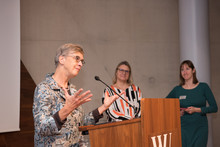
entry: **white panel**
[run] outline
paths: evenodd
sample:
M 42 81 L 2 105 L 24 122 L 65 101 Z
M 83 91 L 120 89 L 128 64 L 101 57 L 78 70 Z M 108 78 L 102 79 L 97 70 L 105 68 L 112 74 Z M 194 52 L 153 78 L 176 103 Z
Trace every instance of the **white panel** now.
M 180 36 L 180 54 L 181 62 L 184 60 L 188 59 L 192 60 L 196 68 L 197 72 L 198 79 L 204 82 L 210 83 L 210 72 L 209 45 L 208 21 L 208 1 L 206 0 L 179 0 L 179 6 Z
M 0 94 L 1 92 L 0 101 L 0 115 L 1 119 L 0 124 L 0 132 L 5 132 L 16 131 L 20 130 L 19 125 L 20 103 L 20 0 L 0 0 L 0 57 L 0 67 L 1 71 L 0 76 Z
M 179 14 L 180 36 L 180 61 L 187 60 L 187 59 L 191 60 L 194 64 L 197 73 L 197 77 L 200 82 L 205 82 L 209 84 L 210 84 L 210 62 L 209 43 L 208 22 L 208 1 L 206 0 L 179 0 Z M 212 116 L 208 114 L 208 123 L 209 127 L 208 142 L 207 146 L 210 147 L 214 146 L 213 145 L 212 136 Z

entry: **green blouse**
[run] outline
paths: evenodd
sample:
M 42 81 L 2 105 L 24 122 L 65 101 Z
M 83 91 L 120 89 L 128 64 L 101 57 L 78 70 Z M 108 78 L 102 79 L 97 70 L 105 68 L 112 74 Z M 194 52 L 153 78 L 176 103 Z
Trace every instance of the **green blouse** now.
M 178 98 L 180 101 L 180 108 L 186 108 L 191 106 L 199 108 L 201 108 L 201 113 L 197 113 L 189 114 L 186 111 L 184 114 L 181 118 L 181 127 L 182 143 L 182 147 L 198 147 L 196 146 L 202 147 L 206 147 L 208 136 L 208 123 L 206 115 L 206 113 L 212 113 L 217 112 L 218 108 L 213 94 L 211 90 L 207 84 L 205 83 L 198 83 L 200 84 L 196 87 L 192 89 L 185 89 L 181 87 L 183 86 L 177 86 L 168 94 L 167 98 Z M 207 101 L 209 105 L 205 105 Z
M 190 106 L 198 107 L 202 109 L 201 110 L 203 114 L 217 112 L 218 108 L 213 94 L 211 90 L 207 84 L 205 83 L 199 83 L 199 85 L 193 89 L 185 89 L 181 87 L 183 86 L 177 86 L 171 91 L 167 97 L 168 98 L 179 98 L 180 102 L 180 107 L 182 108 L 186 108 Z M 206 106 L 206 101 L 208 102 L 209 106 Z

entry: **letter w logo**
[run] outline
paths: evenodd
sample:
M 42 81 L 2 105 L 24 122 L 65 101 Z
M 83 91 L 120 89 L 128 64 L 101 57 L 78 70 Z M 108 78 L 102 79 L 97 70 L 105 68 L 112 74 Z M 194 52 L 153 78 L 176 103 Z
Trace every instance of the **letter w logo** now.
M 166 147 L 167 143 L 167 136 L 168 134 L 163 134 L 163 145 L 162 142 L 161 135 L 151 137 L 153 145 L 153 147 L 157 147 L 157 142 L 158 142 L 159 146 L 158 144 L 158 147 Z M 169 147 L 171 147 L 171 137 L 172 133 L 169 133 L 169 143 Z M 159 140 L 157 141 L 155 140 Z

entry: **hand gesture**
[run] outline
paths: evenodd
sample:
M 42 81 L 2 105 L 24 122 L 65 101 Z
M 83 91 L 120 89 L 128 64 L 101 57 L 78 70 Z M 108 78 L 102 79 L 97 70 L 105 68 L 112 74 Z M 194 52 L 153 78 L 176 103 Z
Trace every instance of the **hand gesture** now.
M 115 100 L 119 98 L 119 96 L 117 95 L 114 95 L 110 97 L 107 93 L 106 91 L 105 95 L 104 104 L 103 105 L 105 110 L 107 110 Z M 125 92 L 122 92 L 118 95 L 121 95 L 125 94 Z
M 201 108 L 198 108 L 191 106 L 186 109 L 185 110 L 187 113 L 191 114 L 197 112 L 201 112 Z
M 82 88 L 80 89 L 76 92 L 75 93 L 74 95 L 69 95 L 68 91 L 65 89 L 63 89 L 65 93 L 66 103 L 65 102 L 65 107 L 69 109 L 71 111 L 72 111 L 81 105 L 85 103 L 90 101 L 92 96 L 94 96 L 90 93 L 92 92 L 89 90 L 85 92 L 80 95 L 80 94 L 83 90 Z

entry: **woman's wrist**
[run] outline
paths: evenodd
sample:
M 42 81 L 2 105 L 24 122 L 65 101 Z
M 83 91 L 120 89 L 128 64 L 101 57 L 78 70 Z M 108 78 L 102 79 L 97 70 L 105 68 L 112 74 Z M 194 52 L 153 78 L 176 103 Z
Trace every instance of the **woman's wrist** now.
M 200 113 L 201 112 L 201 108 L 196 108 L 196 112 Z
M 72 111 L 69 111 L 65 106 L 58 112 L 60 113 L 58 113 L 61 120 L 62 121 L 66 119 L 67 117 L 71 112 Z
M 98 108 L 98 110 L 100 115 L 106 110 L 109 108 L 106 108 L 104 104 L 102 105 Z

